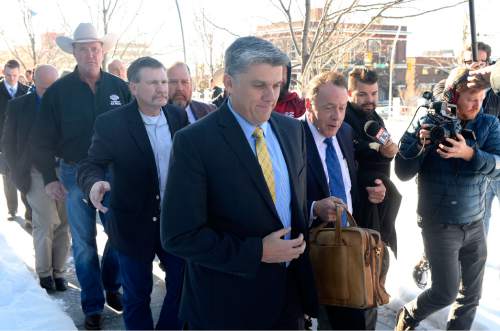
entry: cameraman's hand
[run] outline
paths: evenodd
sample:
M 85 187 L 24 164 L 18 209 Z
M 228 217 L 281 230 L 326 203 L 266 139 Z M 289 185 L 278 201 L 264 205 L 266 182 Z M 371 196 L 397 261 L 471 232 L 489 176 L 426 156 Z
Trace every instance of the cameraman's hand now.
M 419 132 L 419 143 L 420 145 L 425 147 L 431 143 L 430 138 L 430 125 L 428 124 L 422 124 L 422 126 Z
M 295 239 L 288 240 L 280 239 L 292 230 L 289 228 L 283 228 L 270 234 L 263 238 L 262 242 L 263 244 L 263 251 L 261 261 L 265 263 L 277 263 L 288 262 L 299 257 L 304 251 L 307 246 L 302 233 Z
M 457 139 L 446 138 L 446 141 L 452 146 L 447 146 L 443 144 L 439 144 L 437 152 L 441 157 L 446 159 L 451 158 L 458 158 L 463 159 L 466 161 L 470 161 L 474 154 L 474 149 L 467 145 L 465 139 L 461 134 L 457 134 Z
M 387 158 L 392 158 L 397 154 L 399 150 L 397 144 L 395 143 L 391 140 L 390 139 L 387 143 L 381 146 L 380 147 L 379 151 L 381 155 Z

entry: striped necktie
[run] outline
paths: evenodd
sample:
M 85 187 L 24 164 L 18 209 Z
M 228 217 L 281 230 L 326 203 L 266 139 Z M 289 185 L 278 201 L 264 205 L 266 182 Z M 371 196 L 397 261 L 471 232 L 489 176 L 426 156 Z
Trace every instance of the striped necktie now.
M 274 174 L 272 164 L 271 158 L 267 147 L 262 128 L 257 127 L 252 135 L 255 139 L 256 145 L 256 155 L 264 176 L 266 182 L 272 198 L 274 203 L 276 201 L 276 195 Z

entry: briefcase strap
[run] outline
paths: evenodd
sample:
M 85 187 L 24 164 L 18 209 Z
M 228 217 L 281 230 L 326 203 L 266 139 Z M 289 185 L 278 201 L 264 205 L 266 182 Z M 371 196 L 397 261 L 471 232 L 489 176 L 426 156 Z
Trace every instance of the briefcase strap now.
M 357 223 L 351 213 L 342 205 L 336 204 L 336 210 L 335 231 L 335 240 L 334 238 L 336 244 L 342 244 L 342 237 L 341 226 L 337 226 L 342 223 L 341 222 L 342 211 L 346 212 L 348 224 L 351 227 L 358 227 Z M 319 232 L 331 223 L 324 221 L 318 226 L 314 228 L 310 231 L 310 237 L 312 242 L 316 242 L 316 237 Z

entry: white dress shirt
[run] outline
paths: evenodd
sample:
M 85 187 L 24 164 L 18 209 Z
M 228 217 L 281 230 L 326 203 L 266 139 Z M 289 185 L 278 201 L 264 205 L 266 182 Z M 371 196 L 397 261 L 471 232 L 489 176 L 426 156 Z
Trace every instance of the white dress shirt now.
M 347 206 L 350 213 L 353 213 L 352 207 L 351 186 L 351 181 L 347 162 L 342 153 L 342 151 L 339 145 L 337 138 L 332 136 L 332 142 L 336 153 L 339 160 L 342 173 L 342 177 L 345 189 L 347 200 Z M 326 162 L 326 150 L 327 146 L 324 142 L 325 138 L 311 122 L 307 120 L 307 123 L 311 131 L 321 160 L 327 183 L 329 183 L 329 177 Z M 314 203 L 312 203 L 311 210 L 310 219 L 312 219 Z
M 191 108 L 189 104 L 185 109 L 187 114 L 188 120 L 188 121 L 191 125 L 192 123 L 196 122 L 196 117 L 195 119 L 194 113 L 193 113 Z
M 17 92 L 18 84 L 17 84 L 14 86 L 9 85 L 5 79 L 3 80 L 4 84 L 8 92 L 11 96 L 13 99 Z
M 146 115 L 141 112 L 140 113 L 146 129 L 155 159 L 160 193 L 161 199 L 163 199 L 168 171 L 170 152 L 172 145 L 171 133 L 170 132 L 167 120 L 163 111 L 160 111 L 160 114 L 156 116 L 150 116 Z

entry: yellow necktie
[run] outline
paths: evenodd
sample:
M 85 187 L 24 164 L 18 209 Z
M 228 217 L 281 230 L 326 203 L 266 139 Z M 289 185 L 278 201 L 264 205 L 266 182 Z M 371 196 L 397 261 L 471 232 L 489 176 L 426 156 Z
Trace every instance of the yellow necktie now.
M 258 161 L 260 165 L 266 182 L 272 198 L 274 203 L 276 200 L 276 196 L 274 175 L 271 158 L 263 134 L 263 130 L 259 127 L 257 127 L 252 135 L 256 141 L 256 153 Z

